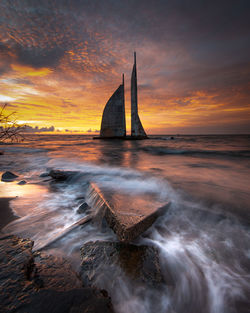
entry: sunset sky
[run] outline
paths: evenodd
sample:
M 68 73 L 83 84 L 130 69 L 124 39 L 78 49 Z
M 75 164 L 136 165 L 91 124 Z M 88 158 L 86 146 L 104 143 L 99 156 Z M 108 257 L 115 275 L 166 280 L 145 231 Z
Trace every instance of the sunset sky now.
M 130 79 L 133 62 L 133 50 L 137 51 L 137 60 L 139 99 L 139 113 L 145 129 L 149 134 L 161 134 L 250 133 L 250 2 L 241 0 L 236 1 L 176 0 L 48 0 L 0 0 L 0 103 L 9 102 L 8 111 L 15 111 L 20 122 L 35 127 L 51 127 L 63 131 L 67 130 L 85 132 L 99 130 L 103 109 L 108 99 L 121 82 L 123 71 L 125 75 L 127 128 L 130 129 Z

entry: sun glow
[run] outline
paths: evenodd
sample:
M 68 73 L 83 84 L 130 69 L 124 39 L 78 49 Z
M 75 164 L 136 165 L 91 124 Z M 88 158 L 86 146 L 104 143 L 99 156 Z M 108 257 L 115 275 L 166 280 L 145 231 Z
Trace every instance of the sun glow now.
M 18 64 L 11 64 L 11 68 L 19 74 L 23 76 L 31 76 L 35 77 L 37 76 L 42 77 L 46 76 L 51 73 L 52 73 L 52 70 L 48 68 L 44 68 L 36 69 L 29 66 L 25 66 Z
M 1 95 L 0 93 L 0 102 L 6 102 L 15 101 L 15 98 L 13 97 L 7 96 L 5 95 Z

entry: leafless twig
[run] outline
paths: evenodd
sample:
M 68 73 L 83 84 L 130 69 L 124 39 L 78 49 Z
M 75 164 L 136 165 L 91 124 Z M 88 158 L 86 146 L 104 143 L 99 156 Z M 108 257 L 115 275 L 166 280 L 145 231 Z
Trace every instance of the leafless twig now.
M 4 110 L 5 110 L 8 104 L 6 103 L 5 103 L 0 110 L 0 142 L 7 141 L 12 141 L 10 142 L 16 141 L 18 142 L 24 139 L 22 132 L 24 130 L 25 126 L 23 125 L 19 125 L 15 116 L 16 111 L 9 114 L 5 114 Z

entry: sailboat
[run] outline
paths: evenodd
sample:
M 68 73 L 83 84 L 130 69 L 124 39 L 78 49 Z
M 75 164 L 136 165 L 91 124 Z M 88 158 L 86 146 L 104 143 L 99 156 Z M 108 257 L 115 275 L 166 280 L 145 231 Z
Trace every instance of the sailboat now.
M 116 90 L 110 98 L 106 104 L 103 112 L 101 125 L 100 136 L 98 137 L 94 137 L 94 139 L 118 139 L 129 140 L 148 139 L 148 138 L 140 120 L 138 113 L 137 79 L 136 58 L 136 52 L 134 52 L 134 63 L 131 78 L 131 136 L 126 135 L 125 105 L 124 92 L 124 75 L 123 73 L 122 83 Z

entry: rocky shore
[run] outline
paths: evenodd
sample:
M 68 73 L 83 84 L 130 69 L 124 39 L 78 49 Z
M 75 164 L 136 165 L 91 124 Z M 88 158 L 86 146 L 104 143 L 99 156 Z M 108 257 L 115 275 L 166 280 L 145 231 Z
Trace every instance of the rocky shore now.
M 66 260 L 52 256 L 48 256 L 41 253 L 32 253 L 33 242 L 31 240 L 19 238 L 16 236 L 7 236 L 0 239 L 0 283 L 1 287 L 0 296 L 0 312 L 11 313 L 17 312 L 22 313 L 42 313 L 46 312 L 51 313 L 76 313 L 80 312 L 105 313 L 109 313 L 113 312 L 111 301 L 106 291 L 100 290 L 90 287 L 84 287 L 80 279 Z
M 119 279 L 127 279 L 132 282 L 135 289 L 141 288 L 143 290 L 149 287 L 155 290 L 162 290 L 164 285 L 173 286 L 171 277 L 161 273 L 158 251 L 156 248 L 144 245 L 138 246 L 128 242 L 110 241 L 91 241 L 84 244 L 79 251 L 81 255 L 80 273 L 75 272 L 68 261 L 62 258 L 40 252 L 33 247 L 34 242 L 29 239 L 24 239 L 14 235 L 2 235 L 0 239 L 0 312 L 9 313 L 79 313 L 87 312 L 96 313 L 111 313 L 115 311 L 108 293 L 113 294 L 112 286 L 119 284 Z M 158 216 L 157 209 L 140 211 L 139 209 L 145 206 L 146 199 L 143 203 L 139 202 L 135 212 L 132 205 L 128 205 L 133 214 L 128 224 L 124 223 L 128 220 L 127 203 L 121 195 L 123 201 L 116 202 L 114 207 L 105 200 L 104 202 L 106 206 L 100 210 L 102 217 L 107 208 L 112 211 L 112 223 L 107 223 L 115 231 L 118 240 L 125 239 L 120 234 L 126 230 L 127 237 L 131 239 L 136 237 L 152 225 Z M 81 177 L 82 173 L 66 171 L 52 170 L 48 173 L 43 173 L 39 177 L 51 177 L 51 183 L 67 181 Z M 14 217 L 8 203 L 10 199 L 1 199 L 3 206 L 0 211 L 5 215 L 1 226 L 8 224 Z M 89 212 L 83 219 L 93 219 L 94 224 L 98 218 L 98 214 L 94 217 L 88 204 L 84 202 L 77 209 L 78 214 Z M 18 176 L 10 172 L 5 172 L 2 176 L 2 181 L 6 182 L 15 181 Z M 104 197 L 99 189 L 90 188 L 92 196 L 97 200 Z M 60 237 L 65 235 L 74 228 L 82 223 L 81 219 L 60 233 Z M 50 238 L 48 244 L 53 243 L 54 239 Z M 123 215 L 122 207 L 126 207 Z M 119 221 L 115 223 L 116 227 L 113 227 L 114 221 Z

